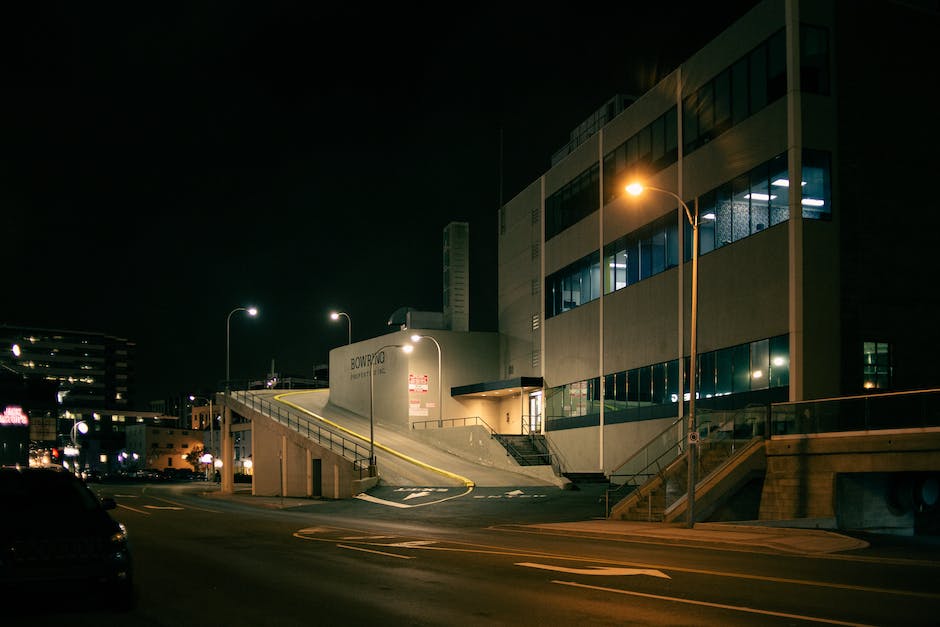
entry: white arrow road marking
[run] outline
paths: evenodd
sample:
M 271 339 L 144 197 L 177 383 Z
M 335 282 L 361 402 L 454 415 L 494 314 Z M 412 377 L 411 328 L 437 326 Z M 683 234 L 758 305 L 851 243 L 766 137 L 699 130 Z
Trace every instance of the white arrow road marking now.
M 170 510 L 181 511 L 185 508 L 181 507 L 167 506 L 143 505 L 144 508 L 159 510 Z
M 409 493 L 403 500 L 407 501 L 414 498 L 418 498 L 427 496 L 432 493 L 428 491 L 421 491 L 423 492 Z
M 417 548 L 437 544 L 437 541 L 428 541 L 414 540 L 412 541 L 407 541 L 396 543 L 391 543 L 383 546 L 399 547 L 412 548 Z
M 523 494 L 525 493 L 521 490 L 518 489 L 511 491 L 505 493 L 505 495 L 510 496 L 518 496 Z
M 370 502 L 399 508 L 409 508 L 413 507 L 412 505 L 401 503 L 394 502 L 381 499 L 372 496 L 365 493 L 362 493 L 358 495 L 357 494 L 356 498 Z
M 659 578 L 672 579 L 667 575 L 659 570 L 651 569 L 641 569 L 617 567 L 609 567 L 571 568 L 559 566 L 525 562 L 526 563 L 516 563 L 517 566 L 523 566 L 527 567 L 573 574 L 590 575 L 615 576 L 636 575 L 646 575 Z

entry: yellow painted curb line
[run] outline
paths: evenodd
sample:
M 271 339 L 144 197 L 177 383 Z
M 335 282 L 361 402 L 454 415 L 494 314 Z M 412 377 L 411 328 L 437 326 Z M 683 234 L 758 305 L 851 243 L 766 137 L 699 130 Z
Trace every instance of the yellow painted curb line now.
M 377 442 L 374 442 L 374 446 L 403 460 L 423 468 L 461 482 L 467 487 L 471 488 L 475 487 L 474 482 L 467 478 L 430 465 L 388 447 Z M 292 402 L 282 399 L 286 396 L 309 393 L 309 391 L 298 391 L 275 395 L 273 398 L 278 401 L 313 417 L 322 422 L 363 441 L 368 442 L 369 438 L 363 436 Z

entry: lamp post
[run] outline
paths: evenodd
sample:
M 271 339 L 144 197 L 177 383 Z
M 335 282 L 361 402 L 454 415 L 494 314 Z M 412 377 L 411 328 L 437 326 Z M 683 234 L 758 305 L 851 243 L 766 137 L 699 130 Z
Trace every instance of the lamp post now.
M 339 319 L 341 316 L 346 318 L 347 322 L 348 334 L 348 344 L 351 344 L 351 318 L 347 313 L 343 312 L 333 312 L 330 314 L 330 318 L 335 321 Z
M 72 464 L 73 468 L 71 470 L 73 474 L 81 475 L 79 464 L 80 449 L 77 437 L 79 433 L 83 435 L 88 433 L 89 428 L 87 423 L 79 420 L 79 415 L 73 416 L 73 425 L 70 432 L 70 446 L 65 449 L 65 455 L 73 458 Z
M 698 436 L 695 416 L 697 357 L 698 271 L 699 241 L 699 223 L 698 200 L 696 196 L 693 212 L 688 206 L 676 193 L 664 189 L 636 183 L 626 186 L 626 191 L 636 197 L 646 189 L 665 194 L 675 199 L 681 207 L 692 229 L 693 238 L 692 245 L 692 279 L 690 347 L 690 370 L 689 374 L 690 388 L 689 413 L 687 425 L 688 488 L 687 494 L 688 528 L 693 528 L 695 519 L 694 511 L 695 501 L 695 467 L 697 454 Z M 680 403 L 683 396 L 680 389 Z
M 413 348 L 410 344 L 403 345 L 399 344 L 389 344 L 381 347 L 371 354 L 370 359 L 370 444 L 369 467 L 369 476 L 372 477 L 376 476 L 376 461 L 374 451 L 374 368 L 377 357 L 383 351 L 388 348 L 400 348 L 406 353 L 410 353 Z
M 212 458 L 212 450 L 214 450 L 214 434 L 213 427 L 214 423 L 213 402 L 211 398 L 201 397 L 190 395 L 189 398 L 192 403 L 199 399 L 207 401 L 209 408 L 209 428 L 210 434 L 209 443 L 209 447 L 206 452 Z M 207 481 L 209 478 L 209 472 L 207 468 Z
M 411 336 L 411 340 L 416 343 L 425 338 L 429 339 L 433 342 L 437 349 L 438 361 L 438 377 L 439 399 L 438 403 L 439 413 L 439 428 L 442 428 L 443 424 L 443 392 L 442 369 L 442 352 L 441 347 L 437 340 L 433 337 L 428 335 L 423 335 L 415 334 Z
M 232 315 L 239 311 L 245 311 L 249 316 L 254 317 L 258 315 L 258 309 L 254 307 L 236 307 L 228 314 L 226 324 L 226 370 L 225 391 L 227 396 L 230 389 L 230 323 Z

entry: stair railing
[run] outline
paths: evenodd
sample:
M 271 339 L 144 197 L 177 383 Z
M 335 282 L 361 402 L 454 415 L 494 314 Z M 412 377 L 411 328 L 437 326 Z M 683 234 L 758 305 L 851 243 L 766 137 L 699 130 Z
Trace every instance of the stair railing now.
M 671 485 L 665 470 L 686 453 L 687 430 L 685 417 L 679 417 L 665 429 L 632 455 L 609 476 L 610 482 L 617 485 L 607 490 L 605 496 L 606 517 L 610 516 L 612 502 L 618 502 L 656 476 L 661 476 L 666 490 L 665 504 L 667 508 L 688 490 L 668 490 Z M 732 457 L 741 444 L 764 435 L 768 418 L 768 406 L 752 405 L 742 409 L 729 412 L 700 409 L 697 413 L 697 430 L 699 434 L 700 451 L 706 447 L 715 445 L 727 447 L 725 459 Z M 705 479 L 706 473 L 698 472 L 698 482 Z M 703 460 L 699 454 L 699 464 Z

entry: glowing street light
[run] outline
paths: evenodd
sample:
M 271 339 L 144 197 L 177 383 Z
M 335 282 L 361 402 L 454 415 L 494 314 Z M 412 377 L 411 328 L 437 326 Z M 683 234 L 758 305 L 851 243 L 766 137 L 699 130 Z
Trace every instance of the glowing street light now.
M 433 337 L 428 335 L 413 334 L 410 339 L 417 344 L 420 340 L 426 338 L 431 340 L 437 348 L 438 364 L 438 377 L 439 399 L 438 403 L 439 413 L 439 428 L 443 428 L 443 392 L 442 369 L 442 352 L 441 347 L 437 340 Z
M 690 345 L 690 370 L 689 374 L 690 388 L 689 413 L 687 431 L 688 471 L 687 506 L 688 516 L 687 525 L 690 529 L 694 526 L 695 478 L 696 451 L 698 440 L 695 415 L 697 355 L 698 276 L 699 230 L 698 200 L 696 197 L 694 213 L 675 192 L 634 182 L 626 186 L 626 191 L 633 196 L 637 196 L 648 190 L 668 195 L 678 202 L 692 228 L 693 239 L 692 246 L 692 285 Z M 680 390 L 680 403 L 682 395 Z
M 233 314 L 240 311 L 244 311 L 251 317 L 256 317 L 258 314 L 258 309 L 255 307 L 236 307 L 227 315 L 226 330 L 226 373 L 225 390 L 227 395 L 230 388 L 230 321 Z
M 348 314 L 344 312 L 331 312 L 330 318 L 335 321 L 341 317 L 345 317 L 347 321 L 348 333 L 348 344 L 351 344 L 351 320 Z
M 376 476 L 376 460 L 374 452 L 374 368 L 377 357 L 383 351 L 388 348 L 401 348 L 404 353 L 409 353 L 413 350 L 413 346 L 409 344 L 391 344 L 383 346 L 372 353 L 369 359 L 370 363 L 370 436 L 369 471 L 369 476 L 372 477 Z

